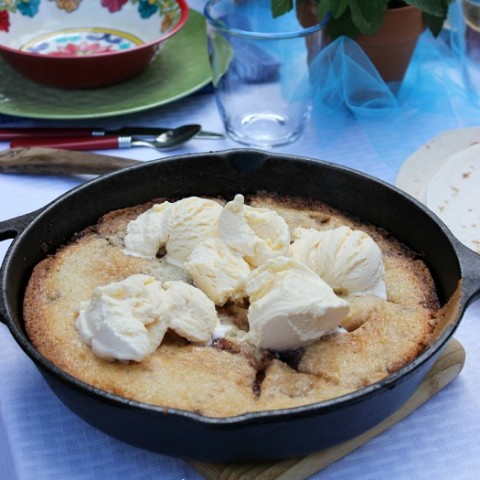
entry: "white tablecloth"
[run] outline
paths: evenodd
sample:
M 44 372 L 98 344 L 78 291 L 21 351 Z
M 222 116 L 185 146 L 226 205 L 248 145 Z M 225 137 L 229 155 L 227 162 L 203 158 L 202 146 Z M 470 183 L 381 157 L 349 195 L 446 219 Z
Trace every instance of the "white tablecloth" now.
M 67 409 L 48 388 L 33 364 L 17 345 L 5 325 L 0 324 L 0 479 L 4 480 L 112 478 L 131 479 L 197 479 L 202 478 L 182 460 L 143 451 L 115 440 L 87 425 Z M 480 378 L 478 374 L 480 333 L 480 301 L 468 309 L 455 336 L 465 346 L 467 357 L 465 368 L 457 379 L 415 412 L 380 436 L 312 478 L 319 479 L 433 479 L 475 479 L 480 471 Z M 459 115 L 454 118 L 438 115 L 420 131 L 407 127 L 402 133 L 409 141 L 400 145 L 393 136 L 390 147 L 384 131 L 381 143 L 377 143 L 371 130 L 353 117 L 347 117 L 340 128 L 314 116 L 305 134 L 296 144 L 274 150 L 325 160 L 352 167 L 393 183 L 402 160 L 433 134 L 451 127 L 476 124 L 469 109 L 468 119 Z M 0 174 L 0 220 L 17 216 L 37 209 L 87 179 L 81 176 L 44 176 Z M 176 126 L 186 121 L 200 123 L 208 130 L 223 131 L 212 94 L 208 89 L 173 104 L 126 117 L 102 121 L 105 126 L 137 123 Z M 179 154 L 240 147 L 232 141 L 193 140 L 178 149 L 163 153 L 143 148 L 105 153 L 145 160 Z M 19 120 L 0 116 L 0 121 L 14 125 L 53 125 L 62 123 Z M 0 260 L 4 257 L 9 241 L 0 243 Z M 8 143 L 0 143 L 0 149 L 8 149 Z M 86 125 L 85 121 L 67 123 Z

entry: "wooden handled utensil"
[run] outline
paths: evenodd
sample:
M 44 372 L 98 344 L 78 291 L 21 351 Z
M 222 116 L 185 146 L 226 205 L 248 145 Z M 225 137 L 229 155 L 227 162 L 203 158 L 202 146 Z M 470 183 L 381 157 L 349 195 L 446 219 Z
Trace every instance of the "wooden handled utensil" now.
M 106 173 L 139 163 L 138 160 L 99 154 L 81 151 L 72 151 L 60 149 L 37 147 L 29 148 L 15 148 L 0 152 L 0 173 L 54 174 L 90 174 L 97 175 Z

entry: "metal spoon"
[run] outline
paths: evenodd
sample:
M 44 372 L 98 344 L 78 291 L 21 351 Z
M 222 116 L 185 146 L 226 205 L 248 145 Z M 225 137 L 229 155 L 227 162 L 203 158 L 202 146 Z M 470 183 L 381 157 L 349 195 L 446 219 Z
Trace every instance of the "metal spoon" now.
M 201 130 L 201 126 L 196 124 L 190 124 L 171 129 L 161 133 L 152 141 L 147 141 L 140 137 L 132 136 L 123 136 L 109 135 L 98 137 L 94 137 L 90 136 L 84 137 L 77 136 L 73 137 L 35 137 L 14 139 L 10 144 L 11 148 L 26 147 L 44 147 L 68 150 L 94 150 L 107 149 L 130 148 L 135 146 L 139 146 L 157 149 L 166 149 L 171 148 L 187 141 L 196 135 Z
M 159 135 L 152 141 L 143 140 L 143 139 L 135 136 L 125 137 L 119 137 L 119 148 L 129 148 L 133 146 L 143 146 L 156 149 L 164 149 L 171 148 L 187 141 L 200 132 L 201 126 L 197 124 L 192 124 L 190 125 L 184 125 L 177 128 L 171 129 L 164 132 Z M 126 139 L 126 145 L 120 145 L 120 139 Z

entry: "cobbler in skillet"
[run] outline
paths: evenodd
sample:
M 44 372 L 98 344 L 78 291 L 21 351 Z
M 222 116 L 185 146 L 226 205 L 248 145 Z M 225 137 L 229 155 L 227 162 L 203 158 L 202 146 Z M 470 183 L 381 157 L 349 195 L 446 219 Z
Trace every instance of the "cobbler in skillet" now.
M 77 234 L 70 242 L 35 267 L 27 288 L 23 307 L 27 332 L 36 348 L 58 367 L 87 383 L 120 396 L 165 407 L 192 411 L 214 417 L 227 417 L 249 412 L 295 407 L 337 397 L 377 382 L 415 358 L 429 344 L 439 306 L 432 278 L 421 257 L 396 240 L 389 233 L 319 202 L 262 193 L 231 199 L 162 199 L 105 214 L 96 224 Z

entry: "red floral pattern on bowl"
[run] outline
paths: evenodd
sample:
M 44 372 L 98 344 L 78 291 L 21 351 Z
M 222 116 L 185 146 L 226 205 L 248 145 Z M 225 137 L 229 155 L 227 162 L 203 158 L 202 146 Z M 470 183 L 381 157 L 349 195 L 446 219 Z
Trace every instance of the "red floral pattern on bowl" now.
M 126 80 L 145 69 L 160 49 L 161 44 L 185 25 L 188 14 L 187 0 L 0 0 L 0 53 L 9 64 L 23 74 L 35 80 L 49 85 L 67 88 L 85 88 L 98 87 Z

